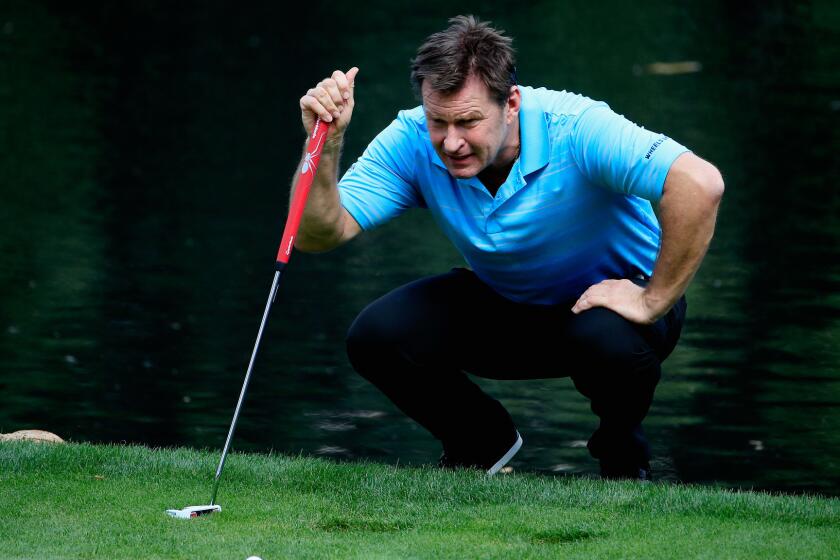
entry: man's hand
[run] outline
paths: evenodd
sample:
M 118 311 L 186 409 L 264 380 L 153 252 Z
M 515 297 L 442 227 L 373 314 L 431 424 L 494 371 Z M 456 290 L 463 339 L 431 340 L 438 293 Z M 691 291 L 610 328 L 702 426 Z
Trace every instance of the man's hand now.
M 320 252 L 327 251 L 344 243 L 360 233 L 361 229 L 357 222 L 341 204 L 337 186 L 340 154 L 344 133 L 351 119 L 354 105 L 354 81 L 359 69 L 354 66 L 346 73 L 336 70 L 330 77 L 321 81 L 300 98 L 301 118 L 307 134 L 311 136 L 317 117 L 334 125 L 328 127 L 328 132 L 317 171 L 314 178 L 295 242 L 295 247 L 304 252 Z M 304 153 L 291 185 L 295 184 L 308 155 Z
M 308 135 L 312 133 L 315 121 L 319 117 L 324 121 L 330 123 L 334 122 L 334 126 L 330 127 L 327 140 L 341 139 L 351 119 L 354 105 L 354 82 L 359 69 L 353 66 L 346 74 L 339 70 L 334 71 L 332 76 L 321 81 L 313 88 L 309 89 L 306 94 L 300 100 L 301 117 L 304 128 Z
M 604 307 L 612 310 L 631 322 L 641 324 L 651 324 L 667 313 L 668 309 L 661 309 L 662 305 L 650 299 L 645 289 L 628 280 L 605 280 L 588 288 L 580 297 L 572 308 L 572 312 L 578 314 L 594 307 Z

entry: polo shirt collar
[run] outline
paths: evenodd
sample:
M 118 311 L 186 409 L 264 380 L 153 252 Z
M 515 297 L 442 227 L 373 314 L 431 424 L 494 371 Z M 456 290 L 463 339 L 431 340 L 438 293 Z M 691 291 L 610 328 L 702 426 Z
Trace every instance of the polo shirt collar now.
M 549 161 L 549 145 L 548 130 L 543 111 L 535 98 L 533 88 L 520 86 L 522 101 L 519 117 L 521 147 L 520 158 L 520 169 L 523 177 L 545 167 Z M 431 151 L 433 163 L 442 168 L 447 168 L 433 148 Z
M 522 102 L 519 118 L 521 147 L 520 160 L 520 169 L 523 177 L 544 167 L 548 164 L 550 150 L 548 128 L 543 110 L 540 106 L 532 88 L 519 86 Z

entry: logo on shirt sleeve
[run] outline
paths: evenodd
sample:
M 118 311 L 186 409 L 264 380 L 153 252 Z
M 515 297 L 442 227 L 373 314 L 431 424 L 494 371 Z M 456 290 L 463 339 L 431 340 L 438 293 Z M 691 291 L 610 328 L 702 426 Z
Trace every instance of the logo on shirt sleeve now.
M 658 139 L 654 142 L 644 157 L 644 159 L 649 160 L 651 157 L 654 151 L 668 139 L 668 137 L 663 135 Z

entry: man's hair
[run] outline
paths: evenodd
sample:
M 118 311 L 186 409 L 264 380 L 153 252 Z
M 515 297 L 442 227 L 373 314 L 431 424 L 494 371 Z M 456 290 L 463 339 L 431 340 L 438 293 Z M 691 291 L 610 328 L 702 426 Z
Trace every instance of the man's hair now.
M 470 75 L 474 75 L 486 85 L 492 99 L 503 105 L 510 96 L 510 87 L 516 83 L 514 51 L 511 38 L 504 35 L 503 31 L 492 28 L 488 22 L 483 22 L 471 15 L 461 15 L 448 20 L 451 25 L 446 29 L 430 35 L 419 48 L 412 62 L 411 81 L 417 95 L 422 99 L 422 86 L 425 81 L 433 91 L 443 94 L 452 94 L 461 89 Z

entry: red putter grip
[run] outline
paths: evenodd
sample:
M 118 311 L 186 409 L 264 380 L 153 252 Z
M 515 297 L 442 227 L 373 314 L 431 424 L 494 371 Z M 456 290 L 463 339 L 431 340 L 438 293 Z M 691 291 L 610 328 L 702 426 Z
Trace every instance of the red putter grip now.
M 326 137 L 329 124 L 318 118 L 313 129 L 313 133 L 309 137 L 303 162 L 294 191 L 282 239 L 276 260 L 279 269 L 288 263 L 292 250 L 311 185 L 316 171 Z

